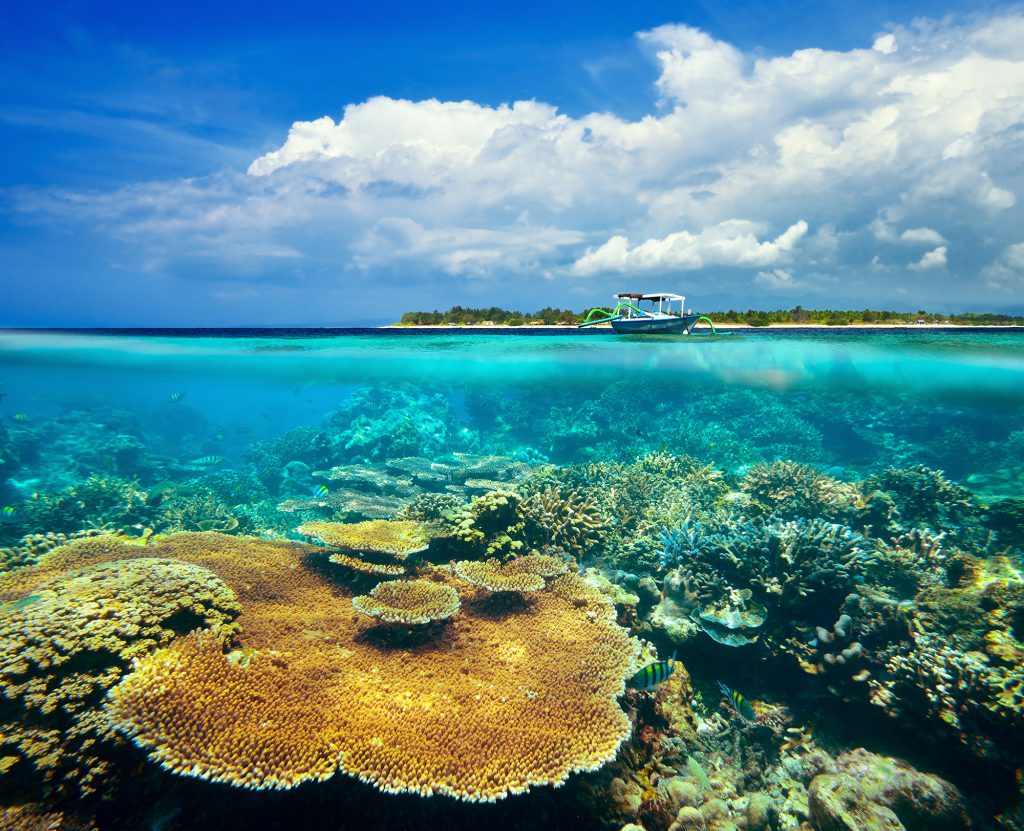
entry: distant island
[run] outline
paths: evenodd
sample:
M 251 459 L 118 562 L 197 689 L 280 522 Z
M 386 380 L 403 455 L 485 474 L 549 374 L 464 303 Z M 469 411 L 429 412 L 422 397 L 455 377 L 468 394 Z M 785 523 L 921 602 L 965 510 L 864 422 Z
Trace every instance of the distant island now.
M 798 305 L 790 310 L 735 310 L 706 312 L 716 325 L 765 327 L 770 325 L 809 326 L 942 325 L 969 326 L 1024 326 L 1024 316 L 990 313 L 944 314 L 924 311 L 902 312 L 879 310 L 809 310 Z M 447 311 L 416 311 L 404 313 L 396 326 L 489 326 L 508 327 L 531 326 L 572 326 L 582 320 L 591 309 L 580 312 L 548 307 L 533 313 L 506 310 L 498 307 L 472 308 L 454 306 Z

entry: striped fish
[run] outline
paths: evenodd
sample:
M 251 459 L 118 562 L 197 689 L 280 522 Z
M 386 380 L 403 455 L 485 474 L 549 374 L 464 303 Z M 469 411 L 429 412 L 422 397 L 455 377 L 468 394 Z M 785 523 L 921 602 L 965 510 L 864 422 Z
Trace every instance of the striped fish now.
M 738 714 L 744 719 L 748 721 L 756 721 L 756 714 L 753 708 L 743 695 L 736 690 L 732 690 L 719 681 L 718 684 L 721 691 L 730 701 Z
M 629 687 L 643 691 L 651 690 L 670 677 L 675 672 L 675 652 L 668 661 L 661 661 L 647 665 L 636 673 L 627 683 Z
M 312 496 L 317 497 L 326 497 L 330 492 L 326 486 L 322 484 L 317 484 L 312 489 Z
M 226 461 L 225 457 L 217 455 L 208 455 L 193 460 L 188 464 L 195 466 L 214 466 L 222 464 Z
M 29 421 L 29 416 L 24 413 L 18 413 L 13 416 L 13 421 L 20 423 L 25 423 Z
M 181 391 L 175 391 L 170 394 L 169 399 L 170 402 L 175 403 L 182 401 L 185 396 L 185 392 Z

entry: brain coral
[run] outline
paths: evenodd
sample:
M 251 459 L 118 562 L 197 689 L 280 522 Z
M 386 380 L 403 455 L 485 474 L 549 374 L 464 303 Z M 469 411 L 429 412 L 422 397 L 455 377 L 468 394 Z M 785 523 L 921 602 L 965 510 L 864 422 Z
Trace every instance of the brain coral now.
M 191 564 L 169 560 L 147 558 L 94 564 L 39 580 L 30 592 L 14 598 L 10 592 L 0 610 L 0 689 L 6 702 L 0 721 L 5 756 L 2 768 L 27 778 L 40 777 L 58 787 L 73 786 L 85 794 L 96 789 L 108 767 L 104 750 L 96 741 L 113 739 L 109 725 L 96 717 L 106 692 L 130 669 L 131 660 L 198 626 L 211 627 L 226 635 L 240 609 L 233 593 L 213 573 Z M 10 574 L 7 584 L 15 583 L 16 574 Z
M 304 524 L 298 529 L 301 534 L 319 539 L 327 545 L 348 551 L 383 554 L 402 559 L 427 549 L 430 542 L 421 523 L 414 521 L 371 520 L 357 523 L 342 523 L 317 521 Z
M 546 585 L 545 577 L 550 577 L 565 573 L 569 567 L 562 558 L 549 555 L 531 554 L 516 558 L 503 564 L 493 558 L 482 561 L 460 561 L 455 564 L 455 571 L 461 578 L 474 585 L 492 592 L 530 592 L 542 590 Z
M 378 584 L 366 595 L 353 597 L 352 606 L 361 613 L 378 619 L 386 623 L 395 623 L 409 625 L 420 625 L 450 618 L 459 611 L 460 606 L 458 594 L 452 587 L 423 580 L 397 580 Z
M 611 759 L 631 727 L 616 701 L 632 668 L 636 645 L 614 621 L 614 608 L 571 574 L 561 576 L 526 609 L 484 610 L 486 594 L 469 589 L 461 613 L 434 639 L 415 648 L 375 637 L 376 621 L 353 615 L 346 590 L 307 565 L 307 553 L 297 546 L 195 533 L 157 542 L 163 555 L 197 562 L 221 575 L 243 602 L 241 648 L 226 654 L 219 638 L 196 632 L 139 660 L 136 671 L 111 692 L 108 709 L 112 721 L 165 768 L 180 773 L 252 788 L 285 788 L 306 780 L 327 778 L 339 769 L 388 792 L 442 793 L 470 801 L 490 801 L 543 784 L 560 784 L 574 771 L 595 769 Z M 238 544 L 244 555 L 218 560 L 215 551 Z M 433 575 L 441 584 L 453 578 L 439 569 Z

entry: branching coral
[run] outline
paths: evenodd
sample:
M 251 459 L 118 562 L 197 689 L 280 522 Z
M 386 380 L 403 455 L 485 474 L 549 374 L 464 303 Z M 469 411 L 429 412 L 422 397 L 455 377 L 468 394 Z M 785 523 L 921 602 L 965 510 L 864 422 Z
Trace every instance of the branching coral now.
M 695 526 L 669 538 L 664 562 L 677 568 L 665 581 L 676 599 L 713 638 L 726 621 L 734 621 L 748 642 L 763 622 L 781 626 L 788 621 L 810 619 L 834 609 L 854 586 L 854 581 L 874 560 L 864 539 L 847 528 L 821 520 L 768 521 L 739 518 L 709 529 Z
M 738 485 L 742 491 L 749 495 L 749 509 L 756 515 L 773 515 L 787 520 L 799 517 L 836 519 L 846 510 L 854 498 L 855 488 L 824 473 L 812 466 L 789 461 L 775 461 L 768 463 L 758 463 L 750 467 Z
M 558 488 L 548 487 L 527 497 L 523 504 L 527 525 L 526 535 L 532 544 L 539 547 L 551 547 L 579 557 L 595 543 L 608 526 L 607 520 L 602 515 L 593 498 L 575 490 L 567 492 L 564 496 Z
M 927 528 L 937 532 L 943 531 L 961 541 L 968 537 L 972 526 L 976 525 L 980 516 L 980 509 L 967 489 L 948 480 L 941 471 L 933 470 L 922 465 L 905 468 L 891 467 L 869 478 L 866 483 L 867 489 L 882 491 L 888 494 L 895 502 L 895 515 L 893 519 L 898 531 L 914 528 Z
M 162 501 L 154 521 L 158 530 L 170 532 L 181 531 L 208 531 L 229 532 L 238 528 L 239 522 L 227 505 L 210 492 L 195 493 L 178 495 Z
M 146 496 L 136 482 L 113 477 L 94 475 L 80 483 L 68 487 L 56 493 L 42 492 L 25 504 L 26 524 L 32 529 L 62 533 L 70 533 L 86 528 L 107 525 L 116 528 L 125 528 L 138 523 L 148 523 L 150 511 L 146 503 Z
M 514 492 L 498 490 L 474 498 L 469 505 L 446 516 L 445 522 L 449 546 L 464 556 L 513 556 L 526 550 L 527 544 L 525 537 L 526 519 L 521 497 Z
M 369 594 L 352 598 L 352 606 L 361 613 L 376 618 L 385 623 L 408 625 L 422 625 L 449 618 L 458 612 L 460 605 L 458 594 L 452 587 L 424 580 L 398 580 L 378 584 Z

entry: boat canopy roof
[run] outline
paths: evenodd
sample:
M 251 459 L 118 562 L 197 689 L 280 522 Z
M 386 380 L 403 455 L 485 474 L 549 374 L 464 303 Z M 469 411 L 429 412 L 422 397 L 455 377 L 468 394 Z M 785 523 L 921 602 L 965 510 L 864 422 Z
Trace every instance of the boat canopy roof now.
M 674 293 L 635 293 L 625 292 L 615 295 L 619 299 L 647 300 L 656 301 L 681 302 L 685 297 Z

